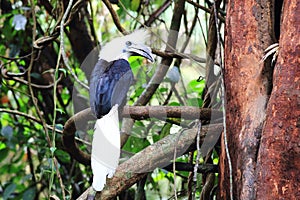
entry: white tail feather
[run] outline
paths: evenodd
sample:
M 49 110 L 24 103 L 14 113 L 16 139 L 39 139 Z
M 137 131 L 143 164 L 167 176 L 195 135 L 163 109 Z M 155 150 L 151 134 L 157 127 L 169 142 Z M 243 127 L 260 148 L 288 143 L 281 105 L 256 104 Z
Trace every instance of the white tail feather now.
M 115 105 L 110 111 L 109 113 L 96 121 L 95 128 L 92 145 L 91 161 L 91 165 L 93 173 L 93 182 L 92 187 L 97 191 L 101 191 L 106 183 L 106 177 L 111 178 L 115 172 L 116 167 L 117 169 L 120 153 L 120 135 L 119 124 L 118 109 L 118 105 Z

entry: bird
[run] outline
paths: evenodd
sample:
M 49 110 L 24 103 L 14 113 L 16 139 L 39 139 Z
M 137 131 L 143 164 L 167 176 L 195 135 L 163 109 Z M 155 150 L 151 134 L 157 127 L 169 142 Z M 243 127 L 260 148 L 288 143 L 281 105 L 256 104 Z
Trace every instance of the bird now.
M 99 55 L 99 58 L 91 74 L 90 78 L 89 93 L 91 110 L 97 119 L 95 124 L 92 145 L 91 160 L 91 164 L 93 175 L 93 181 L 92 186 L 95 191 L 102 191 L 106 183 L 106 177 L 111 178 L 115 172 L 116 166 L 117 168 L 120 154 L 120 141 L 119 118 L 119 114 L 126 102 L 127 94 L 130 86 L 133 82 L 134 78 L 128 59 L 131 56 L 142 56 L 152 63 L 154 60 L 150 47 L 144 44 L 148 40 L 149 33 L 147 29 L 139 29 L 125 36 L 116 38 L 104 45 Z

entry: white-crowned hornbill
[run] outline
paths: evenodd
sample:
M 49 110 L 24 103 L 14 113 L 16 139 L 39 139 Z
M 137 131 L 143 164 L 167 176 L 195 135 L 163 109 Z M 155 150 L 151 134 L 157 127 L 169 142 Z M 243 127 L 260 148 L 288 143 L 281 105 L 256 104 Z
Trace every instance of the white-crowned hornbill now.
M 126 101 L 126 95 L 133 80 L 133 76 L 128 59 L 131 56 L 141 56 L 146 58 L 152 62 L 154 61 L 150 48 L 144 44 L 147 38 L 147 30 L 138 30 L 128 35 L 114 39 L 105 45 L 100 52 L 99 59 L 92 72 L 90 82 L 90 104 L 92 112 L 97 118 L 93 139 L 92 147 L 91 164 L 93 172 L 93 188 L 97 191 L 101 191 L 106 183 L 106 176 L 112 177 L 118 164 L 118 161 L 120 153 L 120 137 L 118 111 L 121 111 Z

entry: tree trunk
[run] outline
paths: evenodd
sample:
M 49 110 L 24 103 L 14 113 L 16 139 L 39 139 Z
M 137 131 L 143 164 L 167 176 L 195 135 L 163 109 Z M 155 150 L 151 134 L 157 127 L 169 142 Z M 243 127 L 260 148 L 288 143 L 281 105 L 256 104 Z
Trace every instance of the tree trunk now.
M 269 1 L 256 1 L 252 0 L 248 1 L 229 0 L 228 4 L 227 13 L 225 39 L 225 87 L 227 99 L 226 106 L 227 133 L 228 145 L 232 162 L 233 176 L 233 195 L 234 199 L 255 199 L 256 193 L 256 187 L 255 183 L 257 155 L 264 122 L 266 117 L 265 112 L 269 96 L 271 85 L 272 70 L 270 62 L 263 63 L 261 61 L 265 48 L 274 42 L 272 40 L 274 34 L 273 29 L 271 11 L 272 6 Z M 224 151 L 224 146 L 222 146 L 222 152 L 220 158 L 219 189 L 220 187 L 219 199 L 230 199 L 230 190 L 228 164 Z
M 245 1 L 229 0 L 227 13 L 225 47 L 225 86 L 227 98 L 226 110 L 227 126 L 227 138 L 232 165 L 233 191 L 233 199 L 300 199 L 300 166 L 299 162 L 300 158 L 300 78 L 300 33 L 300 3 L 295 0 L 284 2 L 282 22 L 276 21 L 280 19 L 280 13 L 281 9 L 279 1 Z M 230 189 L 228 163 L 225 154 L 225 148 L 222 140 L 222 149 L 220 158 L 219 199 L 230 199 Z M 273 72 L 269 58 L 265 62 L 261 62 L 263 51 L 266 47 L 275 42 L 275 38 L 279 36 L 278 27 L 281 24 L 278 58 L 273 77 Z
M 276 65 L 274 71 L 274 77 L 273 88 L 267 109 L 267 116 L 261 140 L 258 158 L 257 169 L 257 199 L 300 199 L 300 2 L 296 0 L 284 1 L 283 13 L 279 46 L 279 53 Z

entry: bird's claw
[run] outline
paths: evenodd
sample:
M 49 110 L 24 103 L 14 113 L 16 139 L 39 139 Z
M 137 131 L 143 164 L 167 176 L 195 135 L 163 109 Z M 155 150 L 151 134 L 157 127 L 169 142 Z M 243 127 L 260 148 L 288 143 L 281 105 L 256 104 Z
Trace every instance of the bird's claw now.
M 265 49 L 263 59 L 262 57 L 262 62 L 266 60 L 267 58 L 273 54 L 272 61 L 271 60 L 272 64 L 273 64 L 277 58 L 279 51 L 278 52 L 279 48 L 279 43 L 275 43 L 271 45 Z

